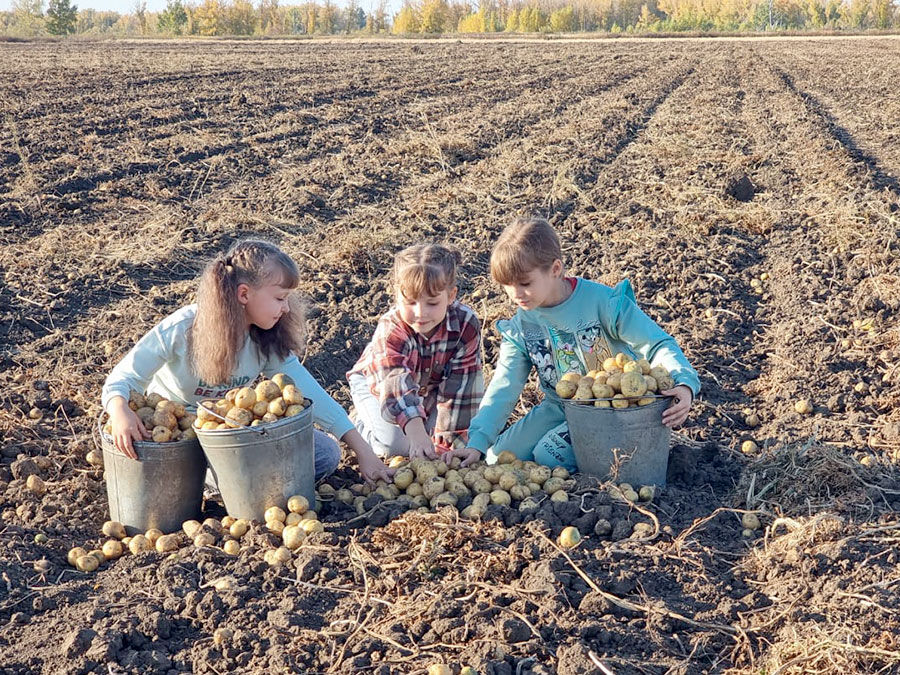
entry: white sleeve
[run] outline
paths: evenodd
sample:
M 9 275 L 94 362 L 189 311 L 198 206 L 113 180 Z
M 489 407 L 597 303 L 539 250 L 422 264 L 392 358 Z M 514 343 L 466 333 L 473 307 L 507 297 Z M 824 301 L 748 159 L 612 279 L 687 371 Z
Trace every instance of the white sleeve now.
M 112 397 L 121 396 L 128 400 L 130 391 L 134 390 L 142 393 L 146 390 L 154 375 L 170 359 L 170 347 L 164 340 L 161 327 L 157 325 L 138 342 L 113 369 L 104 383 L 101 402 L 104 411 Z

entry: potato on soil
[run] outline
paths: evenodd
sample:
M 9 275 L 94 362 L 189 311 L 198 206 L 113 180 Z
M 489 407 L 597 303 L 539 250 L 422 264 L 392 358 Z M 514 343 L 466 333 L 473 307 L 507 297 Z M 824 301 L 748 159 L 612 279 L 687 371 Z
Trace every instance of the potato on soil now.
M 747 454 L 755 454 L 759 449 L 757 443 L 752 440 L 748 440 L 742 441 L 741 448 L 742 453 Z
M 240 552 L 240 543 L 233 539 L 226 541 L 223 545 L 223 551 L 227 554 L 233 556 L 237 556 Z
M 568 501 L 568 494 L 563 490 L 561 489 L 554 492 L 550 495 L 550 501 L 557 502 L 564 502 Z
M 224 646 L 230 644 L 233 638 L 233 632 L 230 628 L 220 627 L 214 631 L 213 640 L 217 646 Z
M 802 399 L 795 402 L 794 406 L 794 410 L 798 413 L 802 415 L 807 415 L 812 413 L 814 409 L 812 403 L 807 399 Z
M 115 560 L 122 556 L 124 552 L 124 547 L 121 541 L 111 539 L 104 543 L 101 549 L 105 557 L 109 560 Z
M 199 532 L 201 527 L 201 523 L 196 520 L 187 520 L 182 525 L 182 529 L 185 534 L 192 540 Z
M 230 526 L 229 530 L 229 534 L 236 539 L 241 538 L 247 532 L 249 528 L 249 524 L 246 520 L 242 519 L 238 519 Z
M 213 546 L 215 542 L 215 537 L 211 534 L 207 532 L 202 532 L 197 535 L 193 538 L 193 543 L 196 548 L 202 548 L 206 547 Z
M 286 526 L 283 521 L 275 520 L 266 521 L 266 528 L 271 532 L 277 535 L 281 535 Z
M 745 529 L 756 530 L 760 529 L 761 525 L 760 521 L 757 515 L 749 512 L 742 515 L 742 525 Z
M 506 450 L 500 452 L 497 456 L 497 464 L 503 465 L 506 464 L 512 464 L 517 458 L 515 454 L 510 451 Z
M 293 513 L 297 513 L 301 514 L 309 510 L 309 500 L 304 496 L 300 495 L 296 495 L 289 498 L 287 504 L 288 510 Z
M 46 485 L 42 479 L 35 474 L 30 474 L 26 480 L 26 488 L 36 495 L 39 496 L 43 496 L 47 491 Z
M 76 561 L 75 566 L 79 571 L 88 572 L 93 572 L 98 568 L 100 563 L 95 556 L 88 554 L 79 557 Z
M 574 548 L 581 540 L 581 535 L 578 529 L 572 526 L 568 526 L 563 529 L 558 538 L 558 542 L 562 548 L 569 549 Z
M 427 675 L 452 675 L 452 670 L 449 665 L 441 664 L 433 664 L 428 667 L 427 671 Z
M 87 550 L 82 547 L 74 547 L 68 551 L 67 555 L 67 559 L 68 563 L 72 566 L 76 566 L 76 562 L 79 557 L 87 555 Z
M 308 535 L 316 533 L 324 532 L 324 526 L 320 521 L 311 519 L 307 519 L 302 521 L 299 525 L 306 533 Z
M 149 540 L 143 534 L 136 534 L 131 540 L 128 545 L 130 552 L 135 555 L 151 550 L 153 546 Z
M 155 545 L 157 552 L 162 553 L 168 553 L 177 550 L 179 546 L 179 537 L 175 534 L 170 534 L 168 535 L 163 535 L 156 540 Z
M 511 502 L 511 498 L 508 492 L 501 490 L 493 490 L 490 494 L 491 503 L 495 505 L 502 505 L 509 506 Z
M 293 525 L 291 526 L 285 527 L 282 533 L 282 539 L 285 546 L 294 551 L 302 545 L 306 538 L 306 531 L 298 525 Z
M 643 502 L 652 502 L 654 495 L 654 486 L 642 486 L 638 492 L 639 500 Z

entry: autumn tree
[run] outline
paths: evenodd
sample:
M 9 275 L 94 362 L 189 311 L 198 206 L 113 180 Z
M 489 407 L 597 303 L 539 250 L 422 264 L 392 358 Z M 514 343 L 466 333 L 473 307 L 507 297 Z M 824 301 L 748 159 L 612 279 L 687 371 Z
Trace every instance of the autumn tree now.
M 77 10 L 77 6 L 70 4 L 69 0 L 50 0 L 47 11 L 46 22 L 46 27 L 48 32 L 53 35 L 66 35 L 74 32 L 76 27 Z

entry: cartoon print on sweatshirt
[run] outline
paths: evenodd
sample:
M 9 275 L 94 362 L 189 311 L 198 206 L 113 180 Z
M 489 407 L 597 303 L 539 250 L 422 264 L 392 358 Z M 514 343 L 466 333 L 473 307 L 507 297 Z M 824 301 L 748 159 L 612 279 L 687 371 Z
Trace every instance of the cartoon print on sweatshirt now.
M 588 371 L 602 368 L 603 361 L 612 356 L 612 351 L 606 338 L 605 333 L 599 324 L 595 324 L 578 330 L 577 335 L 578 341 L 585 364 Z
M 543 337 L 541 338 L 525 337 L 525 344 L 529 357 L 536 369 L 540 380 L 554 388 L 558 380 L 558 376 L 552 352 L 549 337 Z
M 550 329 L 551 342 L 556 345 L 556 359 L 559 372 L 563 374 L 574 372 L 582 373 L 586 372 L 581 357 L 581 351 L 576 336 L 568 332 L 557 331 Z

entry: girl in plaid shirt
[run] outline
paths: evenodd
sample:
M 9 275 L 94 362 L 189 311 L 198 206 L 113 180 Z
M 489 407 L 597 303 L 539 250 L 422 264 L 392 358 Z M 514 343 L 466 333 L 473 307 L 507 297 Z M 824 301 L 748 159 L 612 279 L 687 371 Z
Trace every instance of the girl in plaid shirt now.
M 435 457 L 456 448 L 466 448 L 469 423 L 479 406 L 483 392 L 480 324 L 473 310 L 457 301 L 456 270 L 459 254 L 437 244 L 419 244 L 403 250 L 395 257 L 393 275 L 396 305 L 379 320 L 373 338 L 354 367 L 347 375 L 356 412 L 356 427 L 380 456 Z

